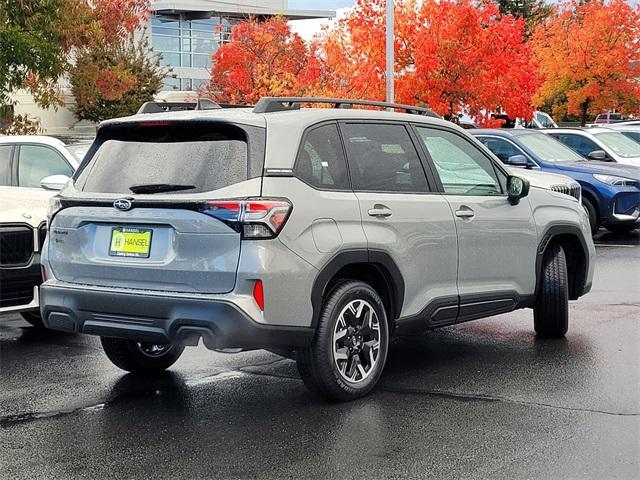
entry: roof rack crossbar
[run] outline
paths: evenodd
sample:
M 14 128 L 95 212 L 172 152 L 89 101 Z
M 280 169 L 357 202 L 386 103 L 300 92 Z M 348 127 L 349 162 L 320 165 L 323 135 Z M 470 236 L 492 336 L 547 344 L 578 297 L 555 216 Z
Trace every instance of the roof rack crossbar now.
M 153 101 L 145 102 L 138 111 L 137 114 L 154 113 L 160 113 L 174 111 L 201 110 L 209 110 L 222 108 L 221 106 L 209 99 L 205 98 L 201 98 L 194 102 L 177 102 Z
M 442 118 L 429 108 L 413 106 L 402 104 L 365 100 L 313 97 L 262 97 L 256 105 L 253 111 L 255 113 L 267 113 L 287 111 L 300 109 L 302 103 L 317 104 L 331 104 L 336 108 L 351 108 L 355 105 L 364 106 L 371 106 L 404 111 L 405 113 L 429 116 L 437 118 Z

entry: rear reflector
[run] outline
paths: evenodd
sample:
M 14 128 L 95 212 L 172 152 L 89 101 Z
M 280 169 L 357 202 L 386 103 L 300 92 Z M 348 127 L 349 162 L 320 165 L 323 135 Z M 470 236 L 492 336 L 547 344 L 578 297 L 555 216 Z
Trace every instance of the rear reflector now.
M 264 296 L 263 285 L 262 280 L 257 280 L 254 286 L 253 291 L 253 296 L 256 303 L 259 307 L 261 311 L 264 311 Z

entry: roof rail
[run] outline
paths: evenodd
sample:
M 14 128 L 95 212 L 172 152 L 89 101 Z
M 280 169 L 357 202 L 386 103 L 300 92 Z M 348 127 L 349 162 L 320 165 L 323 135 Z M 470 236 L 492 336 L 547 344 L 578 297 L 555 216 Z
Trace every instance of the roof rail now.
M 318 104 L 333 104 L 335 108 L 352 108 L 354 105 L 387 108 L 404 111 L 405 113 L 421 115 L 437 118 L 441 118 L 440 116 L 428 108 L 392 103 L 376 101 L 315 97 L 262 97 L 256 105 L 253 111 L 255 113 L 266 113 L 299 110 L 301 107 L 301 103 Z
M 209 99 L 205 98 L 201 98 L 194 102 L 177 102 L 153 101 L 145 102 L 138 111 L 137 114 L 154 113 L 160 113 L 174 111 L 199 110 L 210 110 L 223 108 L 221 106 Z

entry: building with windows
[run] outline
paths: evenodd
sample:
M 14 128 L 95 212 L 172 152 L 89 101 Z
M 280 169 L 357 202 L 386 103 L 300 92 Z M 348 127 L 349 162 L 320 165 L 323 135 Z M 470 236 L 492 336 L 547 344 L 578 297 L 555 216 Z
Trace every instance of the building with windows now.
M 229 40 L 233 25 L 245 19 L 252 17 L 260 19 L 281 15 L 292 20 L 296 20 L 333 17 L 336 12 L 320 10 L 288 10 L 287 0 L 156 0 L 151 3 L 152 12 L 145 33 L 151 36 L 151 48 L 162 55 L 162 63 L 172 67 L 172 74 L 165 79 L 163 96 L 170 92 L 190 92 L 195 91 L 210 78 L 211 57 L 222 43 Z M 56 111 L 39 109 L 29 94 L 17 94 L 15 112 L 40 118 L 45 133 L 54 134 L 64 134 L 70 131 L 81 133 L 95 131 L 95 125 L 86 122 L 78 123 L 68 107 L 73 104 L 73 96 L 65 94 L 65 106 Z
M 152 4 L 153 14 L 150 20 L 151 44 L 155 52 L 162 53 L 163 63 L 172 67 L 175 78 L 166 78 L 164 90 L 195 91 L 210 77 L 211 56 L 224 42 L 229 40 L 233 24 L 249 17 L 264 18 L 281 15 L 293 20 L 332 17 L 335 13 L 331 11 L 310 11 L 288 10 L 286 0 L 254 0 L 234 1 L 188 0 L 160 0 Z

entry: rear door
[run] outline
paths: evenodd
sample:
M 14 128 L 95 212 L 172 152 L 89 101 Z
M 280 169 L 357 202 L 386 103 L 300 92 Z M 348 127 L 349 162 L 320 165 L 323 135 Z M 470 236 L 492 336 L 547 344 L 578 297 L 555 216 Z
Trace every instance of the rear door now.
M 581 155 L 585 158 L 588 158 L 590 153 L 598 150 L 602 150 L 595 142 L 588 138 L 577 134 L 563 133 L 548 133 L 550 135 Z
M 100 130 L 98 137 L 71 186 L 63 192 L 65 208 L 55 216 L 50 229 L 49 260 L 54 277 L 67 282 L 101 286 L 198 293 L 225 293 L 233 290 L 240 253 L 241 235 L 232 225 L 231 218 L 235 213 L 233 201 L 228 202 L 229 222 L 225 217 L 225 204 L 217 203 L 214 210 L 208 201 L 260 195 L 260 179 L 264 155 L 264 129 L 208 122 L 146 122 L 150 125 L 126 124 Z
M 537 234 L 530 205 L 526 198 L 517 205 L 510 205 L 506 193 L 506 175 L 488 156 L 461 133 L 442 128 L 416 126 L 416 131 L 431 160 L 432 165 L 438 176 L 440 187 L 454 214 L 459 248 L 458 286 L 461 303 L 459 320 L 465 320 L 485 313 L 511 309 L 520 296 L 533 294 L 535 287 L 535 266 L 537 242 Z
M 431 189 L 411 133 L 407 125 L 400 123 L 354 122 L 341 122 L 341 130 L 346 149 L 352 185 L 358 199 L 362 221 L 370 252 L 383 251 L 390 255 L 399 268 L 404 280 L 405 293 L 402 317 L 427 316 L 429 321 L 448 323 L 456 318 L 458 298 L 456 283 L 457 265 L 457 254 L 456 233 L 451 211 L 445 199 Z M 437 304 L 440 309 L 435 319 L 425 309 L 430 309 Z

